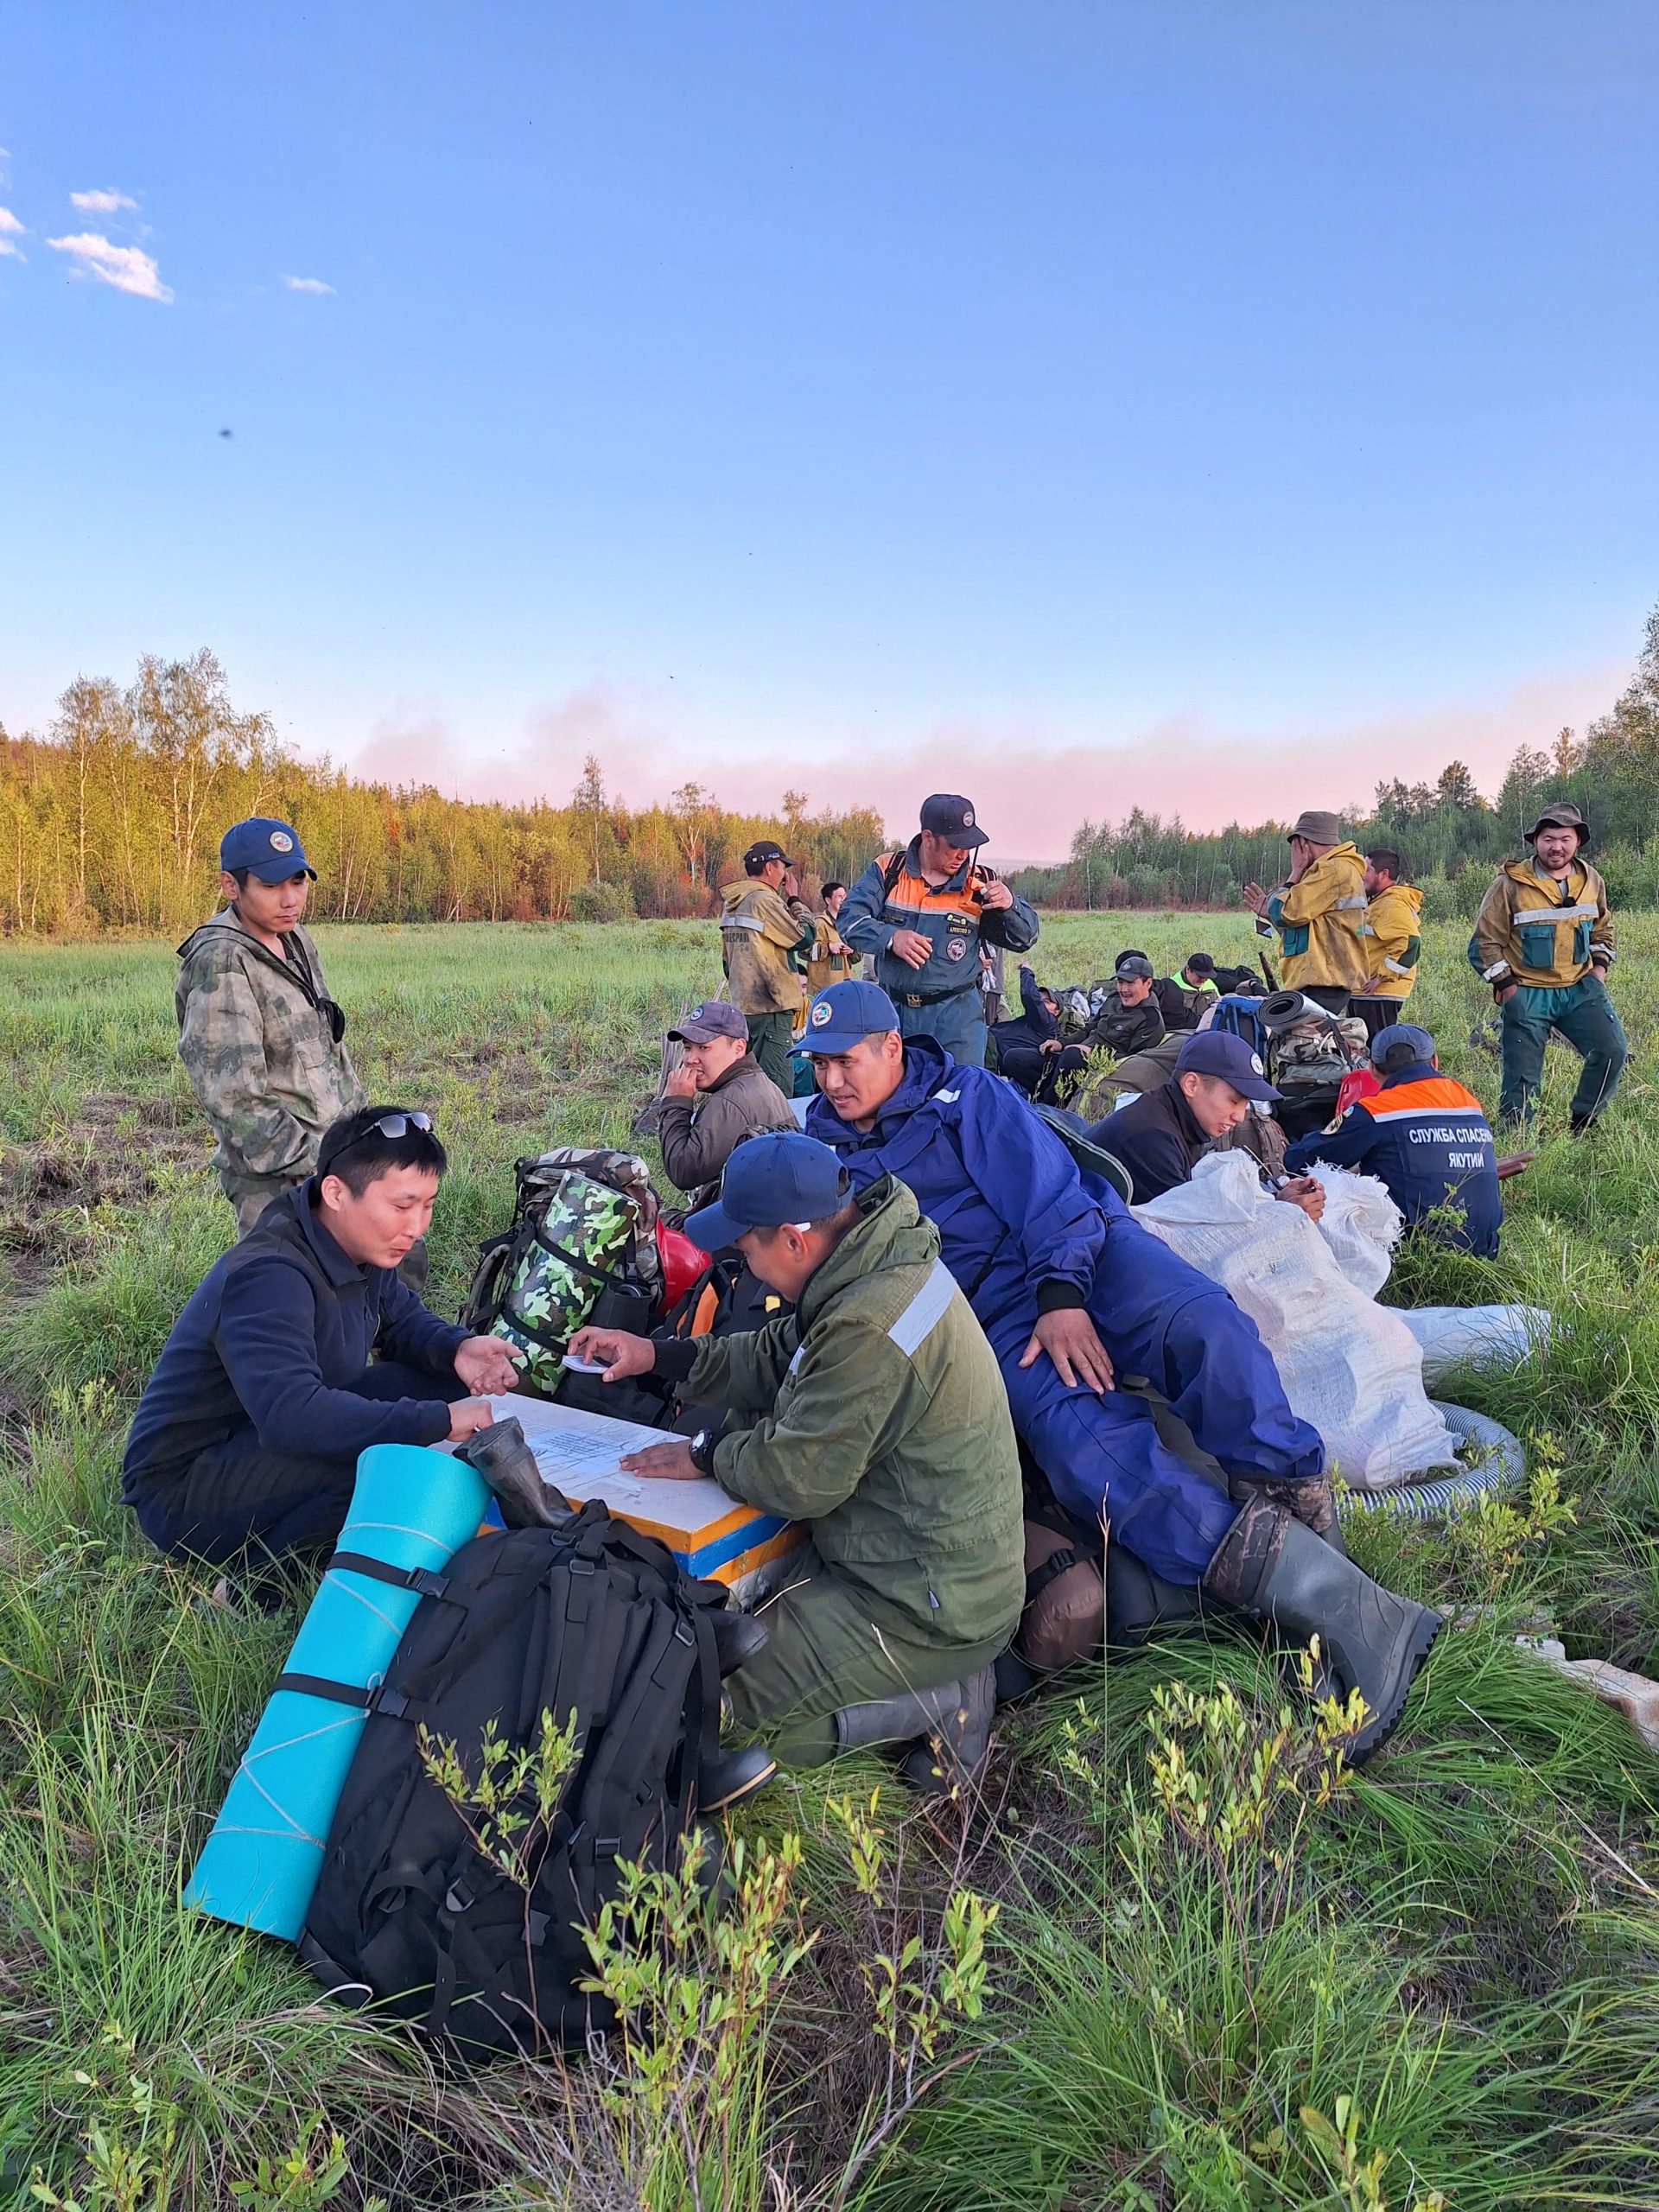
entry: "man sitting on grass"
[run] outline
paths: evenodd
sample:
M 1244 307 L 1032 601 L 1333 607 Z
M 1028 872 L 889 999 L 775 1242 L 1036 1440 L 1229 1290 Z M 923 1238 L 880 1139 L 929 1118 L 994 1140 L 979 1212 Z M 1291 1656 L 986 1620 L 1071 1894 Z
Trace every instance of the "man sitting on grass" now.
M 399 1279 L 397 1267 L 428 1226 L 447 1156 L 426 1115 L 368 1107 L 338 1119 L 322 1136 L 315 1175 L 270 1203 L 251 1235 L 213 1265 L 176 1322 L 137 1409 L 124 1456 L 123 1495 L 148 1537 L 165 1554 L 226 1564 L 247 1553 L 271 1559 L 327 1551 L 346 1517 L 360 1451 L 378 1443 L 429 1445 L 464 1439 L 494 1419 L 485 1393 L 511 1389 L 517 1374 L 507 1346 L 439 1320 Z
M 924 1791 L 948 1788 L 976 1768 L 988 1745 L 995 1694 L 992 1667 L 1016 1626 L 1024 1594 L 1021 1478 L 1006 1394 L 991 1348 L 939 1255 L 939 1236 L 904 1184 L 880 1176 L 857 1193 L 833 1150 L 800 1134 L 754 1136 L 733 1152 L 716 1204 L 689 1217 L 686 1233 L 709 1250 L 735 1245 L 755 1275 L 790 1301 L 794 1310 L 755 1332 L 670 1344 L 592 1327 L 577 1332 L 571 1351 L 604 1363 L 612 1380 L 657 1371 L 690 1401 L 730 1407 L 732 1430 L 649 1447 L 622 1460 L 626 1471 L 662 1480 L 712 1475 L 733 1497 L 810 1523 L 810 1544 L 791 1557 L 788 1585 L 764 1613 L 770 1637 L 726 1682 L 735 1719 L 792 1765 L 814 1766 L 859 1745 L 914 1744 L 905 1772 Z
M 1489 1259 L 1497 1256 L 1503 1210 L 1494 1136 L 1478 1098 L 1464 1085 L 1441 1073 L 1433 1036 L 1417 1025 L 1400 1023 L 1380 1029 L 1370 1044 L 1370 1059 L 1382 1081 L 1381 1090 L 1351 1104 L 1333 1131 L 1316 1131 L 1291 1147 L 1286 1164 L 1298 1174 L 1319 1163 L 1350 1168 L 1381 1179 L 1405 1217 L 1407 1226 L 1435 1242 Z

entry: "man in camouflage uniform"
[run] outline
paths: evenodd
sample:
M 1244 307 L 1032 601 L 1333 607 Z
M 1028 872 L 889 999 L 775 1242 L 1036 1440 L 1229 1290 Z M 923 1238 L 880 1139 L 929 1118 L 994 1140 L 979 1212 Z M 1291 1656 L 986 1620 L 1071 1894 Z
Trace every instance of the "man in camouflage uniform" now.
M 227 905 L 181 944 L 175 995 L 180 1056 L 218 1140 L 213 1162 L 244 1236 L 273 1199 L 314 1173 L 322 1133 L 336 1120 L 366 1105 L 366 1096 L 343 1045 L 344 1014 L 327 995 L 316 946 L 300 922 L 314 874 L 293 827 L 276 819 L 254 818 L 233 825 L 220 842 L 220 891 Z

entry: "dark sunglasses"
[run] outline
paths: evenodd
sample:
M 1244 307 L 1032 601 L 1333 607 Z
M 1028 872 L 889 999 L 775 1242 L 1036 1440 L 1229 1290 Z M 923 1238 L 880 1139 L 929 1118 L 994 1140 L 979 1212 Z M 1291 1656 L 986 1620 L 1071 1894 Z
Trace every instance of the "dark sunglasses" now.
M 411 1128 L 429 1135 L 434 1132 L 434 1118 L 425 1112 L 399 1112 L 381 1116 L 330 1154 L 328 1166 L 322 1173 L 331 1172 L 334 1165 L 338 1160 L 377 1133 L 394 1141 L 405 1135 Z

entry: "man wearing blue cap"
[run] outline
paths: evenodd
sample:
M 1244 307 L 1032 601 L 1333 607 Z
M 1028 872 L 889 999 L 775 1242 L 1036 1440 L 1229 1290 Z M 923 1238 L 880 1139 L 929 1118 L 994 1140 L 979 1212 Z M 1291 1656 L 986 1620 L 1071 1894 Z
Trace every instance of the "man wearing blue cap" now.
M 842 938 L 858 951 L 874 957 L 876 978 L 892 995 L 905 1036 L 930 1035 L 965 1065 L 983 1065 L 987 1031 L 979 988 L 981 944 L 1022 953 L 1036 944 L 1039 927 L 1036 913 L 988 868 L 974 865 L 974 853 L 988 841 L 971 804 L 960 795 L 934 794 L 922 804 L 919 834 L 902 853 L 882 855 L 865 871 L 845 899 L 837 922 Z
M 1370 1716 L 1349 1748 L 1357 1758 L 1373 1751 L 1397 1723 L 1410 1681 L 1440 1625 L 1439 1617 L 1372 1584 L 1341 1552 L 1320 1437 L 1290 1410 L 1273 1362 L 1252 1324 L 1224 1292 L 1145 1231 L 1103 1180 L 1081 1172 L 1063 1144 L 1011 1086 L 982 1069 L 957 1065 L 930 1039 L 901 1039 L 895 1008 L 876 986 L 850 980 L 817 995 L 798 1050 L 812 1056 L 819 1094 L 807 1127 L 839 1152 L 858 1188 L 887 1174 L 904 1179 L 940 1234 L 942 1256 L 968 1297 L 1001 1367 L 1015 1428 L 1066 1510 L 1083 1521 L 1107 1521 L 1112 1540 L 1149 1573 L 1151 1616 L 1202 1596 L 1272 1624 L 1298 1643 L 1317 1634 L 1338 1692 L 1358 1688 Z M 1147 1379 L 1221 1473 L 1215 1481 L 1162 1442 L 1148 1398 L 1116 1388 L 1116 1373 Z
M 606 1365 L 610 1381 L 656 1371 L 687 1402 L 729 1407 L 729 1430 L 652 1447 L 622 1460 L 626 1471 L 661 1479 L 712 1475 L 728 1492 L 760 1510 L 810 1523 L 810 1545 L 791 1560 L 789 1586 L 765 1611 L 769 1641 L 727 1681 L 735 1721 L 794 1765 L 819 1765 L 840 1750 L 879 1743 L 916 1744 L 905 1769 L 918 1787 L 936 1789 L 976 1768 L 988 1744 L 995 1693 L 991 1663 L 1010 1640 L 1024 1598 L 1021 1479 L 1006 1394 L 991 1348 L 939 1255 L 939 1236 L 902 1183 L 879 1175 L 857 1192 L 833 1150 L 796 1132 L 750 1137 L 731 1154 L 716 1204 L 689 1217 L 686 1232 L 707 1250 L 736 1245 L 753 1273 L 794 1308 L 759 1332 L 675 1344 L 593 1327 L 576 1333 L 571 1351 Z
M 1382 1089 L 1351 1104 L 1332 1132 L 1314 1132 L 1290 1148 L 1286 1165 L 1296 1173 L 1318 1162 L 1351 1168 L 1382 1180 L 1411 1230 L 1484 1259 L 1497 1258 L 1503 1217 L 1495 1139 L 1478 1098 L 1461 1084 L 1440 1073 L 1434 1039 L 1425 1028 L 1404 1022 L 1381 1029 L 1371 1043 L 1370 1056 Z
M 345 1015 L 328 995 L 316 946 L 301 923 L 314 874 L 293 826 L 274 818 L 255 817 L 233 825 L 220 841 L 220 910 L 181 945 L 175 999 L 181 1058 L 218 1139 L 213 1161 L 242 1236 L 251 1230 L 272 1199 L 313 1173 L 322 1135 L 336 1120 L 365 1106 L 367 1098 L 343 1044 Z M 417 1247 L 412 1274 L 423 1280 L 423 1247 Z
M 1242 1037 L 1211 1030 L 1195 1034 L 1182 1046 L 1172 1077 L 1099 1122 L 1090 1132 L 1090 1139 L 1116 1158 L 1130 1174 L 1133 1203 L 1144 1204 L 1190 1179 L 1198 1159 L 1247 1118 L 1254 1103 L 1272 1103 L 1281 1095 L 1266 1078 L 1261 1058 Z M 1324 1209 L 1324 1192 L 1316 1180 L 1304 1174 L 1279 1185 L 1275 1196 L 1300 1205 L 1317 1222 Z

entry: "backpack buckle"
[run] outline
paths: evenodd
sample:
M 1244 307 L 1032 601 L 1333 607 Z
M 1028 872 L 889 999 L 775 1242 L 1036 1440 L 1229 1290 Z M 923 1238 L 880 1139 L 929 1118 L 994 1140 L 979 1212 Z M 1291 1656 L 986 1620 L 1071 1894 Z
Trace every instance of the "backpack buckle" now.
M 373 1713 L 382 1713 L 391 1718 L 404 1718 L 408 1709 L 408 1699 L 384 1684 L 379 1689 L 374 1692 L 368 1701 L 367 1710 Z
M 458 1916 L 466 1913 L 475 1901 L 474 1895 L 462 1879 L 458 1879 L 451 1884 L 445 1896 L 442 1910 L 447 1914 Z
M 448 1584 L 448 1576 L 424 1568 L 408 1570 L 408 1587 L 421 1597 L 442 1598 L 446 1593 Z

